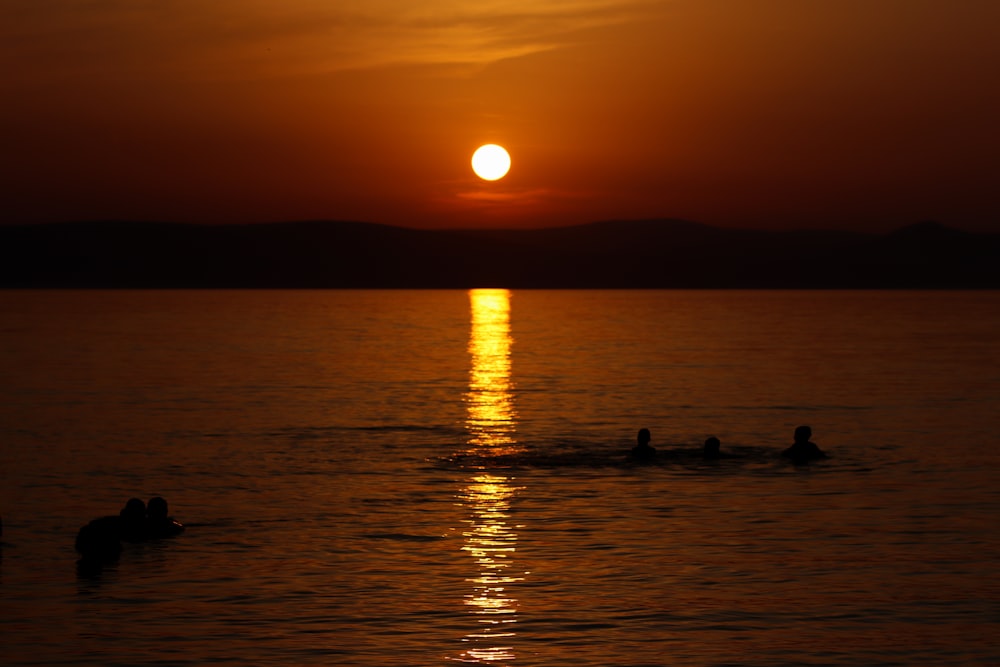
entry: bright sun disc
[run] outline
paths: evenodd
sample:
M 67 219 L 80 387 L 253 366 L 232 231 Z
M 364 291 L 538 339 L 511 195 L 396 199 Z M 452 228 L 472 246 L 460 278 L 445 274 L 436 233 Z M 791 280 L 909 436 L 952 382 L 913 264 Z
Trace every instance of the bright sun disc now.
M 476 175 L 485 180 L 494 181 L 504 177 L 510 169 L 511 161 L 508 152 L 501 146 L 494 144 L 486 144 L 476 150 L 472 157 L 472 168 Z

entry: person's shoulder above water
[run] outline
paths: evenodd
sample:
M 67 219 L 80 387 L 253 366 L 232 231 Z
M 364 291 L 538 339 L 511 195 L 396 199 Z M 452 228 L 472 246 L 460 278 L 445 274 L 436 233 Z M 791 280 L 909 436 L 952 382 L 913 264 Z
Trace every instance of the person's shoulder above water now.
M 820 449 L 815 443 L 811 442 L 812 431 L 809 426 L 800 426 L 795 429 L 793 444 L 782 452 L 782 456 L 791 459 L 793 463 L 800 464 L 807 463 L 810 461 L 828 458 L 827 454 Z
M 122 550 L 121 542 L 122 520 L 121 515 L 115 516 L 98 517 L 85 525 L 78 531 L 75 542 L 75 549 L 83 559 L 90 561 L 108 561 L 117 559 Z
M 656 449 L 649 444 L 652 437 L 648 428 L 643 428 L 638 431 L 637 438 L 637 444 L 630 450 L 629 455 L 633 460 L 644 461 L 653 460 L 656 456 Z

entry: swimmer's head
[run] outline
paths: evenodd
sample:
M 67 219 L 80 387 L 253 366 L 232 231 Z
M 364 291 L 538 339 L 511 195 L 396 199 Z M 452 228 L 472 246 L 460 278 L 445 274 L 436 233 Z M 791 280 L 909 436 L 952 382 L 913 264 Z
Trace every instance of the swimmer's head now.
M 120 512 L 120 516 L 125 519 L 134 520 L 141 520 L 145 518 L 146 508 L 142 500 L 135 498 L 130 498 Z
M 147 505 L 147 510 L 148 514 L 151 519 L 163 519 L 167 518 L 168 512 L 168 505 L 164 498 L 157 496 L 150 499 Z

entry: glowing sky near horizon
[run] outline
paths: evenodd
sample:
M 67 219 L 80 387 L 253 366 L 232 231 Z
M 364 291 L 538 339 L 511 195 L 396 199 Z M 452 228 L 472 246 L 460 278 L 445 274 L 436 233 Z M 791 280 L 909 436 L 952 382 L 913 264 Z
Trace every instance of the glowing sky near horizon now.
M 139 3 L 127 0 L 0 0 L 0 138 L 2 142 L 2 222 L 110 218 L 229 222 L 317 218 L 365 220 L 410 226 L 541 226 L 612 218 L 681 217 L 725 226 L 886 228 L 930 218 L 967 228 L 1000 229 L 1000 87 L 999 3 L 988 0 L 678 0 L 661 2 L 386 0 L 350 4 L 305 0 L 275 3 L 228 0 Z M 518 169 L 498 182 L 484 183 L 467 169 L 470 152 L 483 143 L 503 144 L 517 157 Z

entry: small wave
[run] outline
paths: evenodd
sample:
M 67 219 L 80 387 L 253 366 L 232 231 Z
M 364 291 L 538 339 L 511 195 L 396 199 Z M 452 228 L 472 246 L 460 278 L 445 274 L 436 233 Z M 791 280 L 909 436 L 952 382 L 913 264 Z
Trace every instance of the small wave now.
M 415 542 L 431 542 L 440 541 L 446 539 L 444 536 L 428 535 L 418 535 L 403 533 L 369 533 L 362 536 L 369 539 Z
M 731 406 L 731 410 L 736 410 L 752 412 L 763 410 L 806 412 L 835 411 L 864 411 L 874 409 L 873 406 L 865 405 L 840 405 L 832 404 L 824 405 L 782 405 L 760 406 Z
M 611 449 L 596 443 L 589 447 L 580 444 L 569 450 L 549 451 L 542 447 L 530 448 L 514 453 L 495 454 L 463 452 L 428 460 L 431 465 L 438 468 L 465 470 L 496 470 L 529 468 L 544 469 L 627 469 L 650 468 L 696 473 L 770 469 L 776 466 L 784 469 L 789 462 L 780 456 L 780 450 L 770 447 L 738 445 L 729 447 L 717 458 L 705 459 L 700 448 L 679 446 L 657 448 L 657 456 L 649 460 L 637 460 L 630 457 L 628 449 L 617 448 Z
M 438 425 L 389 424 L 387 425 L 379 425 L 344 427 L 341 430 L 350 431 L 377 432 L 424 432 L 447 433 L 454 433 L 458 431 L 455 427 Z
M 298 440 L 309 440 L 324 439 L 348 433 L 377 433 L 381 434 L 398 433 L 427 433 L 454 436 L 463 432 L 453 426 L 443 425 L 394 424 L 345 426 L 338 425 L 320 426 L 289 426 L 265 431 L 263 435 L 273 438 L 290 438 Z

